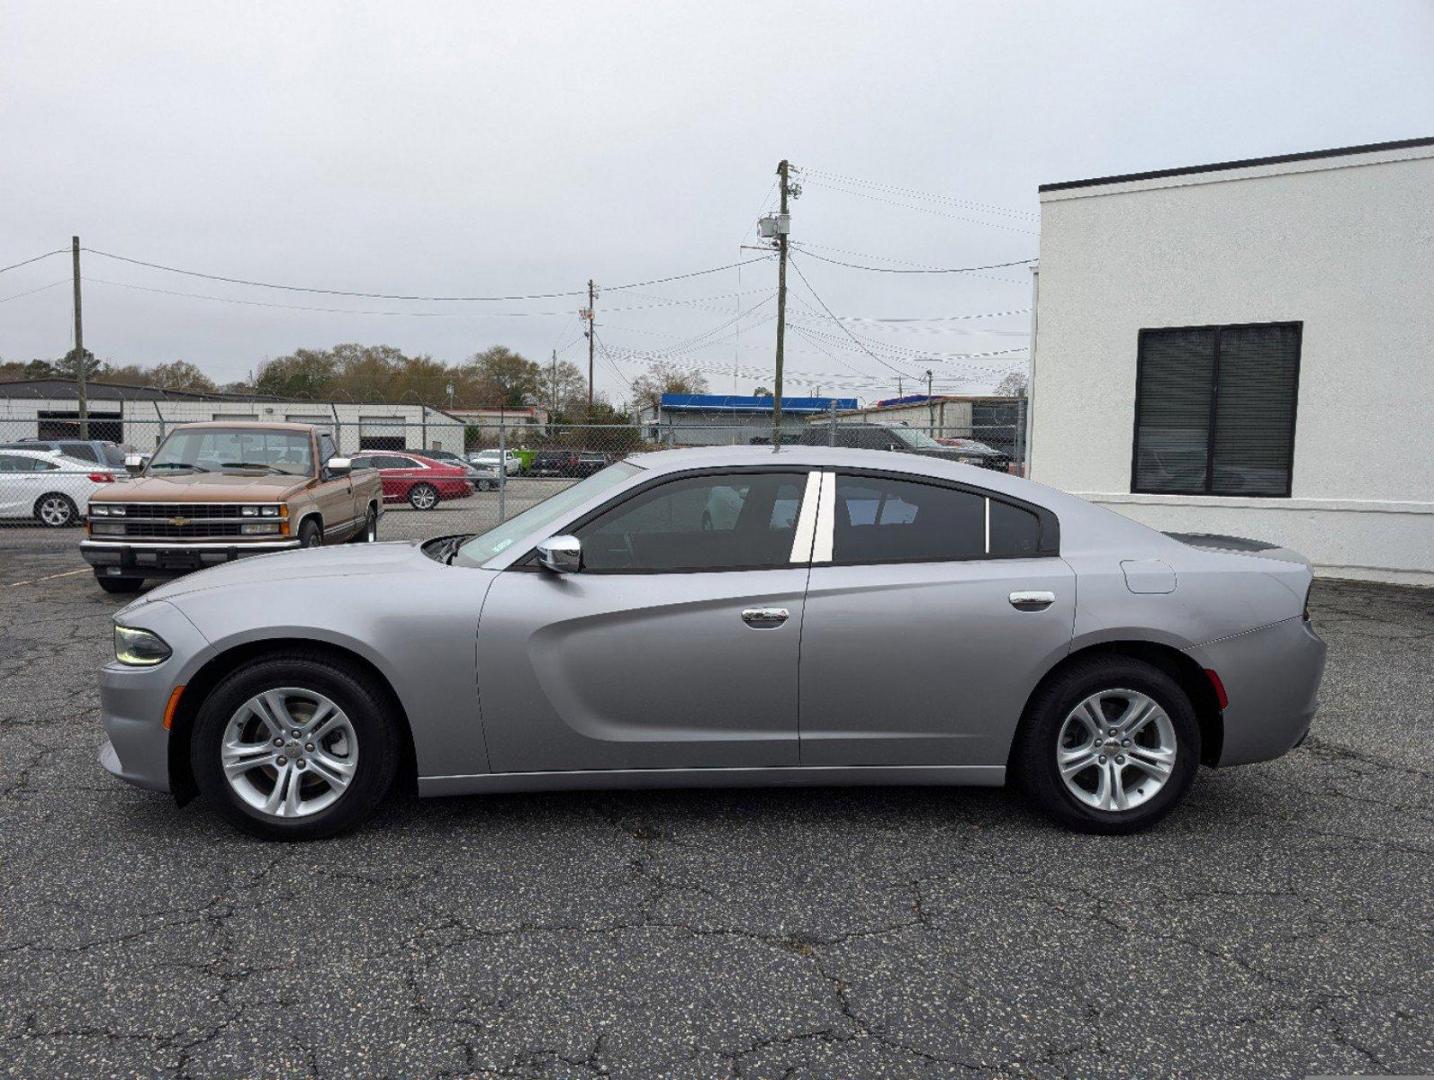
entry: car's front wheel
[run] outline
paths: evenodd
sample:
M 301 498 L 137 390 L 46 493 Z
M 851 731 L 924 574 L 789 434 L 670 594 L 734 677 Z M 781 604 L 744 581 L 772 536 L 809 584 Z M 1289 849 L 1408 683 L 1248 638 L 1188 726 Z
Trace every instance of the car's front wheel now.
M 1157 822 L 1183 797 L 1196 772 L 1201 754 L 1200 731 L 1191 701 L 1178 684 L 1160 668 L 1133 658 L 1106 656 L 1073 663 L 1039 691 L 1024 721 L 1013 761 L 1019 778 L 1049 814 L 1078 831 L 1115 834 L 1136 832 Z
M 268 839 L 309 840 L 331 835 L 351 827 L 372 812 L 392 786 L 400 753 L 399 732 L 387 712 L 381 693 L 360 669 L 329 658 L 298 655 L 270 657 L 242 667 L 219 684 L 200 707 L 191 743 L 191 765 L 198 788 L 233 824 Z

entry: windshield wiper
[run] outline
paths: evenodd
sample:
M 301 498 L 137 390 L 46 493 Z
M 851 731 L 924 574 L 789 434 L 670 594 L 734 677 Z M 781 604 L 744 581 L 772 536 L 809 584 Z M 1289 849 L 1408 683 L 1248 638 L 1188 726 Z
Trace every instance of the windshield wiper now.
M 264 463 L 236 462 L 221 462 L 219 468 L 224 469 L 263 469 L 270 473 L 281 475 L 294 475 L 273 465 Z
M 477 534 L 463 534 L 446 538 L 435 545 L 431 556 L 436 560 L 450 566 L 461 546 Z
M 168 468 L 181 469 L 188 469 L 203 473 L 209 472 L 211 470 L 193 463 L 173 462 L 150 462 L 149 469 L 163 469 Z

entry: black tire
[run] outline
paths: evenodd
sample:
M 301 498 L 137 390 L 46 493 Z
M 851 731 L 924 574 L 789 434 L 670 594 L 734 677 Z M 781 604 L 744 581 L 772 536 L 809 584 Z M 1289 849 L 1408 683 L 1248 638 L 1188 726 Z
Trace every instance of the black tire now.
M 310 518 L 303 521 L 300 526 L 298 536 L 301 548 L 308 548 L 322 546 L 323 542 L 323 532 L 321 524 L 315 518 Z
M 408 501 L 415 510 L 430 510 L 436 507 L 440 501 L 439 492 L 430 484 L 422 483 L 413 486 L 408 492 Z
M 1185 795 L 1197 771 L 1201 753 L 1200 727 L 1188 696 L 1166 672 L 1144 661 L 1120 656 L 1103 656 L 1073 663 L 1039 690 L 1020 726 L 1011 758 L 1016 778 L 1047 814 L 1075 831 L 1104 834 L 1127 834 L 1147 829 L 1165 816 Z M 1162 708 L 1171 723 L 1175 739 L 1175 760 L 1162 787 L 1140 804 L 1128 810 L 1098 809 L 1079 800 L 1061 778 L 1057 757 L 1062 726 L 1073 710 L 1090 696 L 1103 691 L 1130 690 L 1146 695 Z
M 80 518 L 78 509 L 72 499 L 63 493 L 52 492 L 41 495 L 36 501 L 33 508 L 33 515 L 43 526 L 60 528 L 78 525 Z
M 371 814 L 392 788 L 401 754 L 401 743 L 396 723 L 389 716 L 383 695 L 362 670 L 327 656 L 292 654 L 258 659 L 236 670 L 214 689 L 199 708 L 191 741 L 191 768 L 200 793 L 237 827 L 264 839 L 291 841 L 321 839 L 349 829 Z M 221 750 L 229 721 L 243 704 L 261 692 L 282 687 L 294 687 L 321 693 L 341 708 L 354 728 L 358 752 L 353 778 L 336 801 L 310 815 L 286 819 L 266 814 L 245 802 L 224 777 Z
M 364 522 L 359 531 L 351 538 L 350 543 L 371 543 L 377 541 L 377 529 L 378 515 L 375 507 L 370 506 L 367 511 Z
M 95 576 L 98 584 L 104 592 L 114 594 L 125 594 L 137 592 L 141 588 L 144 579 L 136 577 L 122 577 L 104 576 L 97 572 Z

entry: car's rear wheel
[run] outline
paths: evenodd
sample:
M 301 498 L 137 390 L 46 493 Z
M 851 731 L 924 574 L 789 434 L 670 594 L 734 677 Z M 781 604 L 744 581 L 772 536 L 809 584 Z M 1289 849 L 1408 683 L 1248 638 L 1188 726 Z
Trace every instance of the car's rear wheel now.
M 143 583 L 144 578 L 134 577 L 128 577 L 108 576 L 96 571 L 95 578 L 101 589 L 107 593 L 116 594 L 126 594 L 138 591 Z
M 68 496 L 62 493 L 52 492 L 39 497 L 34 506 L 34 516 L 43 525 L 49 527 L 67 527 L 78 523 L 79 515 L 76 505 Z
M 439 502 L 438 490 L 431 485 L 425 483 L 416 485 L 409 490 L 408 501 L 415 510 L 430 510 Z
M 351 827 L 372 812 L 392 786 L 400 753 L 399 733 L 386 714 L 382 696 L 360 670 L 327 658 L 294 656 L 266 658 L 239 669 L 217 686 L 200 708 L 191 742 L 191 765 L 199 789 L 234 825 L 268 839 L 302 840 L 322 838 Z
M 1183 797 L 1197 770 L 1201 750 L 1199 726 L 1190 699 L 1173 679 L 1160 668 L 1133 658 L 1107 656 L 1073 663 L 1040 690 L 1024 720 L 1013 760 L 1019 778 L 1049 814 L 1078 831 L 1115 834 L 1139 831 L 1157 822 Z

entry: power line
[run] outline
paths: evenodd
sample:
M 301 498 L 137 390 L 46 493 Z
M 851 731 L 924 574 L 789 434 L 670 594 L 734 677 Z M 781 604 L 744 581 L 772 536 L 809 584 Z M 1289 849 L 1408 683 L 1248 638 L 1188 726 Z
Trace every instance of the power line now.
M 1038 235 L 1037 231 L 947 212 L 943 210 L 900 201 L 864 191 L 852 189 L 817 180 L 808 180 L 807 184 L 885 204 L 964 223 L 976 224 L 984 227 L 1032 235 Z
M 436 302 L 489 302 L 563 298 L 586 295 L 586 290 L 579 290 L 499 296 L 454 296 L 381 293 L 298 286 L 235 278 L 160 264 L 85 247 L 86 252 L 106 258 L 161 271 L 226 283 L 284 291 L 373 299 Z M 667 283 L 729 270 L 741 265 L 764 261 L 768 257 L 759 257 L 717 267 L 625 284 L 604 287 L 610 290 L 635 288 Z
M 805 257 L 835 265 L 867 271 L 897 274 L 936 274 L 971 273 L 994 269 L 1000 269 L 1028 265 L 1037 261 L 1035 257 L 1013 261 L 957 268 L 897 269 L 856 264 L 834 259 L 813 253 L 807 245 L 796 244 Z
M 932 192 L 839 174 L 825 169 L 805 169 L 805 175 L 821 177 L 846 184 L 888 191 L 907 197 L 942 202 L 982 212 L 1003 216 L 1039 220 L 1039 214 L 1031 211 L 1023 211 Z
M 70 253 L 70 248 L 64 248 L 51 251 L 35 256 L 5 267 L 0 267 L 0 273 L 19 268 L 30 264 L 56 255 Z
M 11 295 L 6 297 L 0 298 L 0 303 L 4 303 L 16 299 L 28 296 L 64 285 L 70 283 L 70 279 L 64 279 L 49 284 Z
M 838 319 L 825 302 L 815 291 L 805 277 L 795 260 L 791 260 L 792 268 L 812 296 L 837 326 L 867 355 L 890 370 L 904 378 L 909 376 L 904 372 L 879 357 L 859 341 L 855 335 Z

